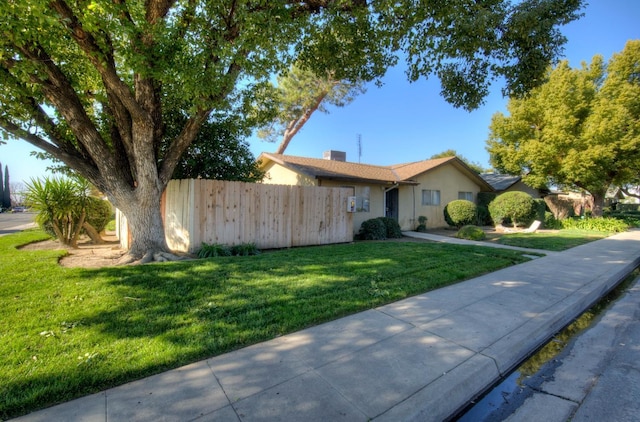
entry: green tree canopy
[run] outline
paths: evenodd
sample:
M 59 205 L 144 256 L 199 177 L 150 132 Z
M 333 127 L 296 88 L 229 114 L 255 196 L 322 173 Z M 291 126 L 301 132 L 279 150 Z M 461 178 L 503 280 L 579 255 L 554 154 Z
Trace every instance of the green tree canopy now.
M 476 162 L 471 161 L 462 155 L 457 153 L 454 149 L 449 149 L 442 152 L 433 155 L 429 158 L 432 159 L 450 157 L 454 156 L 457 157 L 470 167 L 474 171 L 479 174 L 484 173 L 485 171 L 484 167 L 480 164 Z
M 187 179 L 196 178 L 250 182 L 256 182 L 262 180 L 264 174 L 258 167 L 256 160 L 243 136 L 247 135 L 241 124 L 228 117 L 222 117 L 217 119 L 211 119 L 204 123 L 193 141 L 181 157 L 174 170 L 173 179 Z M 162 148 L 168 148 L 175 137 L 184 125 L 186 118 L 174 110 L 170 116 L 165 116 L 167 128 Z
M 594 215 L 601 215 L 605 194 L 611 183 L 621 186 L 638 181 L 640 162 L 640 40 L 628 41 L 622 53 L 614 54 L 607 65 L 600 56 L 595 56 L 590 65 L 583 64 L 580 69 L 572 69 L 565 60 L 548 72 L 548 80 L 523 99 L 510 99 L 507 107 L 509 115 L 498 113 L 493 116 L 487 146 L 494 168 L 510 174 L 522 174 L 524 182 L 532 186 L 542 186 L 548 183 L 588 191 L 595 199 Z
M 407 57 L 409 80 L 435 74 L 441 79 L 443 97 L 456 106 L 472 109 L 482 103 L 492 80 L 504 76 L 507 92 L 522 94 L 538 82 L 549 62 L 557 57 L 565 40 L 557 28 L 578 17 L 583 0 L 500 0 L 431 2 L 371 0 L 275 0 L 271 1 L 239 0 L 4 0 L 0 12 L 0 126 L 6 134 L 26 141 L 66 163 L 102 191 L 125 214 L 132 236 L 130 257 L 151 259 L 155 251 L 167 251 L 159 200 L 180 159 L 211 114 L 243 115 L 272 77 L 297 64 L 319 75 L 333 71 L 335 80 L 370 81 L 379 79 L 401 54 Z M 165 127 L 163 110 L 173 104 L 184 104 L 185 124 L 164 149 Z

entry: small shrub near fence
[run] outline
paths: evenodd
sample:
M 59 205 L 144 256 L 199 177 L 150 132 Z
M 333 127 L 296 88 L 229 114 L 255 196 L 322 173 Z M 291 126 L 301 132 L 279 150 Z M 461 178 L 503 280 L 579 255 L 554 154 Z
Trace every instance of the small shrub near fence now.
M 385 217 L 381 217 L 377 218 L 371 219 L 362 222 L 358 238 L 362 240 L 384 240 L 388 238 L 401 238 L 403 235 L 398 222 L 391 218 Z
M 197 254 L 198 258 L 208 258 L 222 256 L 248 256 L 261 254 L 261 251 L 252 243 L 248 243 L 236 245 L 230 247 L 225 245 L 203 243 Z

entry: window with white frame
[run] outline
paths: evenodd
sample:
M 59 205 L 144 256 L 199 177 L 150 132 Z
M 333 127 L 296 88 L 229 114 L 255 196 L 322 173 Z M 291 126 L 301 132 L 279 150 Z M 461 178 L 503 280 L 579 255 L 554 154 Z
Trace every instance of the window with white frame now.
M 440 191 L 438 190 L 428 190 L 424 189 L 426 190 L 422 190 L 422 205 L 440 205 Z
M 471 201 L 472 202 L 474 201 L 474 197 L 473 192 L 458 192 L 458 199 Z

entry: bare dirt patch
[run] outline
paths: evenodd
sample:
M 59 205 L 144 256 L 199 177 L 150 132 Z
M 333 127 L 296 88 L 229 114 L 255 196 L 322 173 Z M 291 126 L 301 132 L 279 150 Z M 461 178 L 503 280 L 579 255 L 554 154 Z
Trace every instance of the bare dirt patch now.
M 105 240 L 105 244 L 94 244 L 88 237 L 80 239 L 77 249 L 66 246 L 55 240 L 49 240 L 33 243 L 20 248 L 24 250 L 66 250 L 68 254 L 59 260 L 59 264 L 64 267 L 100 268 L 118 265 L 118 261 L 126 252 L 120 245 L 115 235 L 107 233 L 101 237 Z

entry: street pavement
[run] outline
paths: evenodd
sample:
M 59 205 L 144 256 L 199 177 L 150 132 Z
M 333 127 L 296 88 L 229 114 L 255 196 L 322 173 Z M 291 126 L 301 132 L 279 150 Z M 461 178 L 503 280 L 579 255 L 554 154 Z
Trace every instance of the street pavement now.
M 543 381 L 539 383 L 535 375 L 530 382 L 526 380 L 522 390 L 527 397 L 523 403 L 508 412 L 494 411 L 495 417 L 487 417 L 486 421 L 524 422 L 529 421 L 564 422 L 568 420 L 575 422 L 600 421 L 634 422 L 639 420 L 640 407 L 640 277 L 637 277 L 623 295 L 610 306 L 590 328 L 574 338 L 558 357 L 541 368 L 539 372 Z
M 18 419 L 24 421 L 358 421 L 440 421 L 449 419 L 488 388 L 513 370 L 528 356 L 615 286 L 640 264 L 640 230 L 633 230 L 562 252 L 552 254 L 444 288 L 284 336 L 33 413 Z M 631 367 L 614 365 L 598 375 L 584 391 L 587 399 L 564 397 L 553 392 L 536 395 L 513 416 L 513 420 L 552 420 L 541 414 L 525 413 L 527 408 L 538 409 L 543 400 L 554 400 L 553 405 L 545 402 L 543 410 L 566 407 L 568 416 L 577 408 L 576 417 L 585 420 L 597 411 L 607 413 L 610 401 L 623 412 L 631 397 L 638 397 L 637 364 L 626 382 L 628 391 L 621 393 L 609 390 L 624 370 L 631 371 Z M 637 325 L 637 305 L 633 317 L 613 318 L 593 340 L 608 338 L 609 345 L 625 343 L 614 351 L 621 361 L 638 359 L 637 329 L 629 331 L 633 339 L 611 336 L 610 331 L 622 333 Z M 570 369 L 565 378 L 555 377 L 558 389 L 575 384 Z M 563 400 L 563 406 L 555 404 L 555 399 Z M 607 405 L 603 410 L 596 409 L 603 403 Z M 593 360 L 601 356 L 595 350 Z

